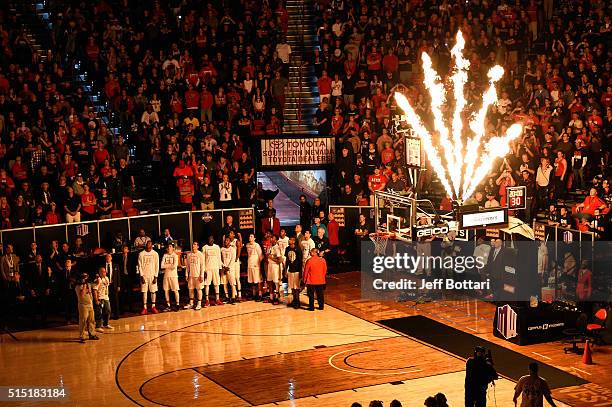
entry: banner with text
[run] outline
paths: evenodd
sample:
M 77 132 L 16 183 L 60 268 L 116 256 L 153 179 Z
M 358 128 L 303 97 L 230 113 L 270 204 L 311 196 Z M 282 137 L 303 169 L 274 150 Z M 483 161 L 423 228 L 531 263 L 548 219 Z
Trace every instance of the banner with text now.
M 335 141 L 333 137 L 313 138 L 283 138 L 261 139 L 261 164 L 263 167 L 292 166 L 303 166 L 326 165 L 335 163 Z

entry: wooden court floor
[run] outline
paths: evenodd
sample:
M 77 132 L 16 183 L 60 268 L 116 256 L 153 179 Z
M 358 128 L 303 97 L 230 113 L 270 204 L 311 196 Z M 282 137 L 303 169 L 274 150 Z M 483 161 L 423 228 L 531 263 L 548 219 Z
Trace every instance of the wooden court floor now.
M 372 303 L 361 300 L 356 276 L 350 273 L 331 277 L 327 293 L 330 305 L 323 311 L 312 312 L 267 304 L 251 302 L 192 311 L 127 318 L 114 322 L 115 330 L 101 335 L 101 341 L 78 344 L 76 326 L 17 333 L 15 341 L 5 335 L 0 337 L 0 386 L 64 386 L 69 394 L 68 399 L 56 402 L 14 402 L 6 405 L 158 406 L 348 406 L 356 400 L 365 405 L 372 399 L 384 400 L 386 406 L 395 397 L 407 406 L 421 406 L 426 397 L 441 391 L 447 395 L 451 406 L 463 405 L 464 360 L 378 325 L 373 321 L 421 313 L 492 341 L 492 310 L 482 303 L 451 301 L 416 306 L 408 303 Z M 592 383 L 574 388 L 557 389 L 554 394 L 560 405 L 583 406 L 612 406 L 610 379 L 610 356 L 601 348 L 594 355 L 597 365 L 587 366 L 575 363 L 579 358 L 564 355 L 558 344 L 546 344 L 513 349 L 582 377 Z M 489 405 L 512 406 L 513 382 L 502 378 L 488 395 Z

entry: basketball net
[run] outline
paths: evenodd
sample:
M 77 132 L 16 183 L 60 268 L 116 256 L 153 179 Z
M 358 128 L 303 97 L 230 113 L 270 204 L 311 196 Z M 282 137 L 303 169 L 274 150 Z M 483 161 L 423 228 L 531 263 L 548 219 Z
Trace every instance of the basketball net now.
M 375 232 L 369 234 L 369 238 L 374 244 L 374 251 L 376 255 L 384 255 L 386 252 L 387 243 L 392 236 L 392 234 L 387 232 Z

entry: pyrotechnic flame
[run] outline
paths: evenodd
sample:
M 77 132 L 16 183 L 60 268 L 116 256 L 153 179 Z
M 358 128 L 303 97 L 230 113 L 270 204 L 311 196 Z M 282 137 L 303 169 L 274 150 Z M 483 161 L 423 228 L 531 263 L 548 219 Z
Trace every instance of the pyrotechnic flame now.
M 508 154 L 510 142 L 520 136 L 522 129 L 521 124 L 513 124 L 504 135 L 490 138 L 483 149 L 481 144 L 485 131 L 485 120 L 488 109 L 492 104 L 497 103 L 497 95 L 495 84 L 503 75 L 504 71 L 501 66 L 495 66 L 488 71 L 489 86 L 483 95 L 483 103 L 481 108 L 469 123 L 470 130 L 474 133 L 473 137 L 468 138 L 464 149 L 462 114 L 467 104 L 464 94 L 464 88 L 467 81 L 470 62 L 462 56 L 465 41 L 460 30 L 457 34 L 457 41 L 451 52 L 455 62 L 455 71 L 451 78 L 455 102 L 455 106 L 451 122 L 452 140 L 449 136 L 450 132 L 441 111 L 442 105 L 446 102 L 444 85 L 440 82 L 439 77 L 433 68 L 429 54 L 422 53 L 425 86 L 431 97 L 431 112 L 433 116 L 434 129 L 439 135 L 439 145 L 434 145 L 432 135 L 424 126 L 408 101 L 402 94 L 395 92 L 395 98 L 399 106 L 405 113 L 406 121 L 421 139 L 426 153 L 447 194 L 452 198 L 464 200 L 470 197 L 475 189 L 490 170 L 495 160 Z M 439 153 L 441 147 L 445 163 L 443 163 Z

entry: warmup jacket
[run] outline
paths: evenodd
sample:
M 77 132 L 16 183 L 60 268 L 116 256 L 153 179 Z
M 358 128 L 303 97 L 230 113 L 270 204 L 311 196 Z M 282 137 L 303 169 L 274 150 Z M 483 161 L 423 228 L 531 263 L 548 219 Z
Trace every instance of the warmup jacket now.
M 199 251 L 193 252 L 191 251 L 187 253 L 186 262 L 186 276 L 189 278 L 193 278 L 204 277 L 204 267 L 205 261 L 204 254 Z
M 326 283 L 326 279 L 327 267 L 326 262 L 323 258 L 316 256 L 307 259 L 304 269 L 303 276 L 304 281 L 306 285 L 322 285 Z
M 205 270 L 221 270 L 221 252 L 219 246 L 215 244 L 211 245 L 207 245 L 202 248 L 205 258 Z
M 159 273 L 159 258 L 158 253 L 153 250 L 148 252 L 144 250 L 139 253 L 138 260 L 138 274 L 144 277 L 157 277 Z

